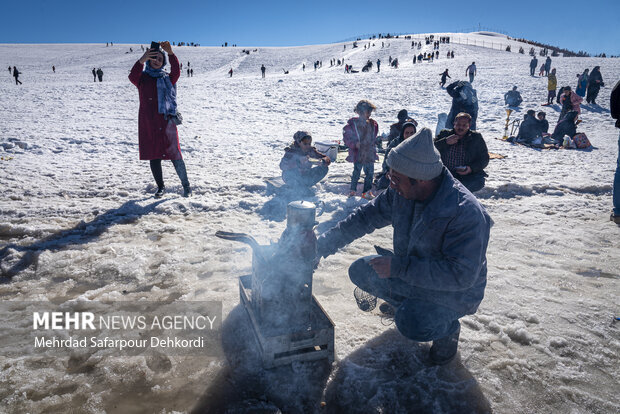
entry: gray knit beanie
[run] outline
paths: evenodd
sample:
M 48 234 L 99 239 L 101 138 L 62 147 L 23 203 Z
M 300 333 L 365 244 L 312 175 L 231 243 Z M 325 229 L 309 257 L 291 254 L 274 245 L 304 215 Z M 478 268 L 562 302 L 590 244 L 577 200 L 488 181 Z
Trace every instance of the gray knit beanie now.
M 407 139 L 390 151 L 387 160 L 387 165 L 394 170 L 411 178 L 422 180 L 430 180 L 435 178 L 441 174 L 443 167 L 440 155 L 434 146 L 431 131 L 427 128 L 422 128 L 418 133 Z

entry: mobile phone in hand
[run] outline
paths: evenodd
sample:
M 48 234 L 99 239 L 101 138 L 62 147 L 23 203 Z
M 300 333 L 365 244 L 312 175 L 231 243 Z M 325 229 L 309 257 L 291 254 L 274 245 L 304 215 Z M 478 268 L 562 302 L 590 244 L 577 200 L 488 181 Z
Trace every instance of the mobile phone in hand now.
M 151 44 L 150 49 L 155 50 L 159 50 L 160 48 L 160 44 L 161 43 L 157 42 L 152 41 Z

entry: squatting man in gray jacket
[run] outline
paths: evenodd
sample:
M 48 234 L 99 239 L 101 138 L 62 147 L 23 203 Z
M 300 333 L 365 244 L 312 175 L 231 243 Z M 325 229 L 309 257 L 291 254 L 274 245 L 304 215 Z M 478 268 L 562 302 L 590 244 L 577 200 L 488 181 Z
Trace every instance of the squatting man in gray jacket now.
M 437 365 L 450 362 L 457 352 L 461 316 L 474 314 L 483 298 L 487 271 L 486 253 L 492 221 L 484 208 L 470 192 L 456 180 L 444 166 L 433 144 L 431 131 L 425 128 L 393 149 L 388 156 L 387 163 L 390 168 L 390 187 L 371 202 L 358 208 L 345 219 L 318 238 L 318 258 L 334 254 L 338 249 L 367 234 L 391 224 L 393 228 L 393 251 L 379 256 L 368 256 L 358 259 L 349 268 L 350 280 L 360 288 L 386 301 L 389 305 L 380 307 L 389 311 L 391 306 L 397 328 L 405 337 L 418 342 L 434 341 L 430 350 L 430 360 Z

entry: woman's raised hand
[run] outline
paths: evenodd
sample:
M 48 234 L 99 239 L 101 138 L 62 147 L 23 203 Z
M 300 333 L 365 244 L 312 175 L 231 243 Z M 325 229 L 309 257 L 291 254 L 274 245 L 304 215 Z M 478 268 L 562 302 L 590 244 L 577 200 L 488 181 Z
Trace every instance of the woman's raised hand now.
M 161 42 L 160 44 L 162 48 L 168 55 L 172 55 L 174 54 L 173 52 L 169 41 L 163 41 L 165 42 Z

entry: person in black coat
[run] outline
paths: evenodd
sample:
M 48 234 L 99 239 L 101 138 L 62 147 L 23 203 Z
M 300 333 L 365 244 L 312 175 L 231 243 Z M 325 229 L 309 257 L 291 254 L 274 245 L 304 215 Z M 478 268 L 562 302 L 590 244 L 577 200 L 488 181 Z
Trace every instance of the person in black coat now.
M 541 132 L 542 133 L 548 133 L 549 127 L 549 123 L 547 119 L 546 121 L 546 113 L 542 111 L 539 111 L 537 115 L 538 120 L 540 124 Z
M 589 76 L 588 80 L 586 98 L 586 102 L 589 103 L 596 104 L 595 101 L 598 95 L 600 89 L 604 84 L 600 70 L 600 66 L 595 66 Z
M 441 80 L 440 85 L 442 88 L 445 86 L 447 79 L 445 78 L 451 78 L 448 73 L 448 69 L 446 69 L 441 75 Z
M 434 143 L 441 156 L 442 162 L 455 178 L 461 182 L 469 191 L 474 192 L 483 188 L 485 184 L 485 178 L 487 175 L 484 170 L 489 162 L 489 156 L 486 144 L 481 134 L 470 129 L 471 121 L 471 116 L 463 112 L 456 116 L 453 129 L 443 129 L 435 139 Z
M 530 62 L 530 74 L 531 76 L 535 76 L 535 71 L 537 67 L 538 61 L 539 60 L 535 57 L 534 56 Z
M 618 141 L 618 156 L 613 185 L 613 210 L 610 218 L 615 224 L 620 225 L 620 135 Z M 616 120 L 615 125 L 616 128 L 620 128 L 620 81 L 617 82 L 612 91 L 610 97 L 610 111 L 612 118 Z
M 21 85 L 22 83 L 18 78 L 20 73 L 14 65 L 13 67 L 13 76 L 15 80 L 16 84 L 17 85 Z
M 560 145 L 562 145 L 564 136 L 567 135 L 571 138 L 575 136 L 576 132 L 576 120 L 578 115 L 577 111 L 571 111 L 567 112 L 563 119 L 561 119 L 556 126 L 552 135 L 552 138 Z
M 523 120 L 520 125 L 516 141 L 521 143 L 530 144 L 542 133 L 542 126 L 536 117 L 536 112 L 533 110 L 528 110 Z

